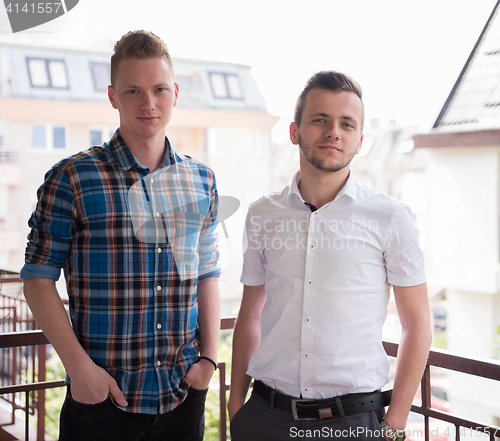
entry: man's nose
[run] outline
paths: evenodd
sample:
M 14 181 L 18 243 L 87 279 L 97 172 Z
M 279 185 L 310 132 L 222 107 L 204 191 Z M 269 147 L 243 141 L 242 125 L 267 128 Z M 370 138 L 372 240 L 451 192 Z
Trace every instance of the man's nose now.
M 143 97 L 141 104 L 141 108 L 150 110 L 154 108 L 154 97 L 152 93 L 150 92 L 144 92 Z
M 338 124 L 334 122 L 328 126 L 324 133 L 325 138 L 330 139 L 339 139 L 340 137 L 340 128 Z

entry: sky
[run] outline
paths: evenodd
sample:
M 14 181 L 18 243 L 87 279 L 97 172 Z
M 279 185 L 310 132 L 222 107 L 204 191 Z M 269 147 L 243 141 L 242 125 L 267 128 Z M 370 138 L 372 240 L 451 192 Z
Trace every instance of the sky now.
M 319 70 L 338 70 L 351 76 L 363 86 L 368 128 L 372 119 L 378 119 L 383 123 L 393 120 L 402 125 L 418 125 L 424 132 L 430 129 L 467 59 L 497 0 L 254 0 L 247 2 L 236 0 L 81 0 L 74 8 L 62 17 L 33 29 L 14 34 L 6 27 L 7 15 L 3 8 L 0 13 L 0 23 L 5 23 L 1 35 L 3 41 L 111 51 L 113 43 L 129 30 L 144 29 L 153 31 L 166 42 L 173 58 L 201 59 L 237 63 L 251 66 L 253 75 L 271 113 L 282 118 L 273 131 L 273 138 L 277 143 L 286 141 L 296 99 L 309 77 Z

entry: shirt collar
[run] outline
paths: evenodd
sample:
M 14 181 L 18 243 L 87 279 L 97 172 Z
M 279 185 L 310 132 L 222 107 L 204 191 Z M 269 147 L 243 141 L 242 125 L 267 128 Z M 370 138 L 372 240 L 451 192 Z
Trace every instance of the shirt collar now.
M 112 156 L 113 156 L 119 169 L 128 170 L 137 165 L 139 167 L 146 168 L 141 165 L 137 159 L 132 153 L 125 143 L 120 135 L 118 128 L 113 135 L 109 143 Z M 182 161 L 182 158 L 174 152 L 167 137 L 165 137 L 165 154 L 159 169 L 168 168 L 172 165 L 177 167 L 177 163 Z
M 339 199 L 344 196 L 351 198 L 355 203 L 357 199 L 356 182 L 352 175 L 351 171 L 345 184 L 339 192 L 335 198 L 333 202 Z M 300 182 L 301 177 L 300 170 L 296 172 L 296 173 L 292 179 L 292 181 L 287 199 L 287 202 L 290 204 L 293 199 L 298 199 L 302 202 L 305 202 L 302 197 L 299 190 L 298 186 Z

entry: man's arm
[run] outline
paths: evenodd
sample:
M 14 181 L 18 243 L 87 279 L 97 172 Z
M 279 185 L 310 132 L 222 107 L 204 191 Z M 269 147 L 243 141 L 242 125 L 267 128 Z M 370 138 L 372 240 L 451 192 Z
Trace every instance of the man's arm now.
M 260 323 L 262 310 L 265 304 L 267 296 L 265 289 L 265 285 L 255 286 L 250 286 L 244 285 L 242 301 L 235 325 L 233 339 L 230 397 L 228 403 L 229 418 L 231 419 L 243 405 L 251 382 L 251 378 L 246 373 L 250 359 L 259 346 L 261 338 L 261 334 Z
M 71 390 L 72 396 L 76 401 L 87 404 L 94 404 L 104 401 L 110 393 L 119 406 L 127 407 L 127 403 L 115 380 L 103 369 L 99 367 L 91 360 L 78 341 L 70 324 L 68 316 L 57 291 L 54 280 L 46 278 L 32 278 L 24 281 L 24 293 L 28 304 L 39 325 L 48 339 L 54 347 L 60 358 L 71 380 Z
M 199 279 L 197 288 L 198 302 L 198 322 L 200 334 L 200 355 L 207 357 L 216 362 L 220 327 L 220 298 L 218 281 L 218 277 L 208 277 L 203 279 Z M 197 363 L 193 364 L 186 375 L 185 379 L 188 385 L 196 389 L 203 390 L 207 388 L 214 371 L 214 366 L 209 360 L 202 359 Z
M 429 350 L 432 340 L 432 334 L 430 320 L 430 313 L 427 292 L 427 285 L 423 284 L 410 287 L 403 287 L 393 286 L 397 309 L 402 328 L 402 336 L 398 351 L 396 373 L 391 403 L 384 419 L 393 427 L 401 430 L 405 428 L 409 412 L 426 364 Z

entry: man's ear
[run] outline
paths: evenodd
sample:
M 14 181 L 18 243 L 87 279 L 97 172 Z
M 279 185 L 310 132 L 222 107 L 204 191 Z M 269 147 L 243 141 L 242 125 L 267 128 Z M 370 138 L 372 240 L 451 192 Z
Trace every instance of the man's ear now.
M 358 154 L 361 149 L 363 140 L 364 139 L 364 135 L 363 134 L 360 138 L 358 145 L 356 149 L 355 154 Z
M 173 105 L 174 108 L 177 104 L 179 95 L 179 88 L 178 83 L 174 83 L 174 87 L 175 99 Z
M 295 122 L 292 122 L 290 125 L 289 129 L 290 133 L 290 139 L 293 145 L 298 145 L 299 143 L 298 128 Z
M 108 88 L 108 98 L 113 108 L 117 109 L 117 107 L 115 103 L 114 96 L 114 92 L 111 85 L 109 85 Z

